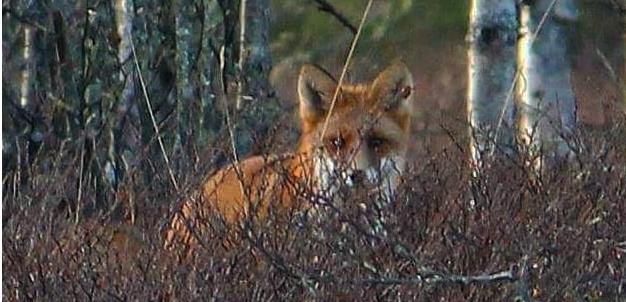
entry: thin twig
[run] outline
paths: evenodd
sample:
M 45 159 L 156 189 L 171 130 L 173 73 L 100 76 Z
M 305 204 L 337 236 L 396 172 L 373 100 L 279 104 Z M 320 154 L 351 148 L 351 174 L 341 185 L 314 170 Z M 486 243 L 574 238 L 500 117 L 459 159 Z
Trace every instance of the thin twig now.
M 80 165 L 79 170 L 78 188 L 75 213 L 75 225 L 78 225 L 80 217 L 81 204 L 82 194 L 83 180 L 84 164 L 85 150 L 84 141 L 81 141 Z
M 236 146 L 235 135 L 230 116 L 226 94 L 226 84 L 224 81 L 225 59 L 225 48 L 223 45 L 220 51 L 220 65 L 219 72 L 222 74 L 218 77 L 221 81 L 221 86 L 222 92 L 220 97 L 222 100 L 223 105 L 225 114 L 226 124 L 229 135 L 230 144 L 232 157 L 235 163 L 234 165 L 234 170 L 238 180 L 242 196 L 245 198 L 248 204 L 250 203 L 249 197 L 245 192 L 245 187 L 243 179 L 243 175 L 240 169 L 240 162 Z
M 350 23 L 350 21 L 333 6 L 325 0 L 312 0 L 317 4 L 317 8 L 321 11 L 326 12 L 333 16 L 334 17 L 354 35 L 356 35 L 357 31 L 358 31 L 356 27 Z
M 320 139 L 323 137 L 327 129 L 328 123 L 333 110 L 344 79 L 350 62 L 358 41 L 364 25 L 366 19 L 370 10 L 373 0 L 369 0 L 363 14 L 358 28 L 352 43 L 350 49 L 343 67 L 342 71 L 332 98 L 331 105 L 325 119 L 323 127 L 321 132 Z
M 512 100 L 514 90 L 521 75 L 521 70 L 519 66 L 524 66 L 526 63 L 526 58 L 524 58 L 522 62 L 518 65 L 513 81 L 508 91 L 507 96 L 504 103 L 501 111 L 499 115 L 497 126 L 495 130 L 494 137 L 494 145 L 497 140 L 502 126 L 505 113 L 508 105 Z M 532 46 L 533 45 L 538 35 L 543 27 L 545 22 L 550 14 L 554 10 L 555 4 L 560 0 L 552 0 L 549 6 L 546 10 L 541 19 L 538 25 L 536 30 L 532 34 L 529 44 Z M 492 148 L 489 155 L 491 158 L 495 153 L 496 148 Z
M 434 271 L 425 267 L 420 268 L 420 272 L 415 276 L 407 277 L 381 277 L 360 279 L 353 283 L 371 285 L 422 285 L 427 284 L 431 285 L 436 284 L 461 284 L 465 285 L 474 284 L 489 284 L 505 282 L 512 283 L 516 286 L 517 297 L 523 301 L 532 301 L 529 284 L 530 274 L 528 264 L 528 256 L 524 256 L 517 264 L 512 266 L 507 270 L 491 274 L 467 275 L 462 275 L 450 274 Z
M 45 26 L 39 23 L 31 16 L 23 15 L 17 12 L 13 9 L 9 7 L 3 7 L 2 9 L 3 15 L 5 14 L 16 19 L 18 22 L 32 26 L 46 33 L 49 32 L 48 28 Z
M 373 278 L 368 278 L 359 280 L 355 283 L 368 284 L 392 285 L 409 284 L 413 284 L 417 285 L 426 284 L 449 283 L 454 283 L 467 285 L 472 284 L 486 284 L 500 282 L 513 282 L 517 281 L 517 278 L 512 270 L 507 270 L 492 274 L 470 275 L 467 276 L 463 275 L 449 275 L 437 273 L 430 273 L 427 275 L 419 275 L 414 277 L 402 278 L 389 277 Z
M 610 62 L 609 61 L 602 51 L 598 48 L 596 48 L 596 54 L 600 59 L 603 65 L 609 74 L 610 77 L 613 82 L 618 85 L 622 85 L 623 83 L 618 80 L 618 77 Z
M 238 85 L 237 90 L 236 109 L 239 110 L 242 108 L 243 99 L 244 74 L 245 54 L 245 45 L 246 23 L 246 16 L 247 0 L 240 0 L 240 13 L 239 17 L 240 27 L 239 47 L 238 70 Z
M 222 89 L 221 97 L 224 108 L 227 129 L 229 134 L 229 138 L 231 146 L 231 154 L 237 166 L 239 163 L 239 159 L 236 147 L 236 143 L 234 138 L 235 136 L 230 117 L 226 95 L 225 84 L 222 79 L 221 87 Z M 225 62 L 225 49 L 223 46 L 220 50 L 220 73 L 224 74 Z M 218 78 L 223 79 L 223 76 L 219 76 Z
M 156 136 L 160 147 L 161 152 L 165 162 L 167 169 L 169 173 L 170 179 L 177 193 L 179 192 L 179 187 L 176 180 L 168 158 L 160 132 L 155 118 L 150 100 L 148 95 L 147 90 L 141 71 L 138 61 L 134 44 L 134 40 L 131 32 L 129 30 L 129 40 L 133 57 L 134 64 L 137 72 L 140 84 L 142 91 Z
M 626 16 L 626 3 L 622 2 L 624 1 L 620 2 L 619 0 L 611 0 L 611 3 L 618 13 L 622 16 Z

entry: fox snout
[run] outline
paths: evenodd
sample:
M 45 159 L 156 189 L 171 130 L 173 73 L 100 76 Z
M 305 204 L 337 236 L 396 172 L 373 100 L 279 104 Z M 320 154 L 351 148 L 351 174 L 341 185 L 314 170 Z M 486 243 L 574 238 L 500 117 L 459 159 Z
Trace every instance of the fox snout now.
M 366 172 L 362 170 L 349 170 L 345 175 L 344 180 L 345 178 L 345 184 L 350 187 L 366 185 L 368 180 L 366 174 Z
M 324 194 L 330 196 L 339 191 L 340 187 L 352 187 L 361 192 L 363 187 L 369 192 L 380 193 L 390 200 L 400 180 L 399 176 L 405 162 L 410 130 L 410 121 L 413 111 L 413 78 L 407 67 L 398 60 L 385 69 L 371 82 L 353 85 L 337 83 L 326 71 L 311 65 L 303 66 L 298 81 L 298 93 L 300 100 L 300 116 L 302 128 L 301 149 L 314 151 L 313 168 L 318 190 Z
M 346 184 L 351 185 L 379 185 L 381 177 L 381 160 L 377 158 L 372 150 L 368 150 L 368 146 L 363 146 L 358 148 L 353 156 L 349 158 L 350 161 L 347 166 L 350 167 L 347 172 Z

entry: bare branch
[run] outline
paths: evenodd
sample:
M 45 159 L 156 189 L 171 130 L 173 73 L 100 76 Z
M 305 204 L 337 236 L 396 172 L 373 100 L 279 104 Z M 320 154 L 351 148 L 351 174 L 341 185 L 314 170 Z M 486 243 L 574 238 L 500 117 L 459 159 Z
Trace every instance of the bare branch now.
M 180 190 L 169 161 L 160 133 L 152 108 L 150 100 L 148 96 L 147 90 L 141 71 L 137 57 L 134 44 L 131 32 L 129 41 L 130 43 L 133 59 L 136 70 L 142 90 L 143 94 L 154 129 L 162 154 L 166 164 L 167 169 L 169 173 L 170 179 L 176 191 L 179 192 Z
M 352 57 L 361 33 L 363 27 L 366 20 L 373 1 L 369 0 L 365 9 L 362 16 L 359 26 L 352 43 L 337 84 L 337 86 L 334 92 L 330 106 L 323 125 L 320 137 L 323 137 L 328 125 L 329 120 L 335 105 L 341 87 L 344 79 L 347 72 L 348 67 Z
M 328 13 L 334 17 L 354 35 L 356 35 L 357 31 L 356 27 L 350 23 L 350 21 L 333 6 L 325 0 L 313 0 L 317 6 L 317 8 L 321 11 Z
M 371 284 L 388 285 L 412 285 L 432 284 L 445 283 L 450 284 L 455 283 L 467 285 L 472 284 L 485 284 L 501 282 L 516 282 L 518 279 L 513 268 L 508 270 L 491 274 L 471 275 L 453 275 L 431 272 L 425 274 L 407 278 L 396 278 L 390 277 L 361 279 L 355 283 L 373 285 Z
M 32 26 L 44 32 L 48 32 L 49 31 L 47 27 L 39 23 L 35 19 L 30 16 L 23 15 L 17 12 L 13 9 L 10 7 L 3 7 L 2 10 L 3 15 L 5 14 L 10 16 L 14 18 L 19 22 L 28 25 Z

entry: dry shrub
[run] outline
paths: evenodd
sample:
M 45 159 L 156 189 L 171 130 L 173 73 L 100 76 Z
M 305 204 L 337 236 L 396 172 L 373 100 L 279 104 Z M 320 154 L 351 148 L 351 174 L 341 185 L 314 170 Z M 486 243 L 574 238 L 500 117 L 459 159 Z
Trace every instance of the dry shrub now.
M 76 179 L 76 168 L 66 165 L 62 174 L 44 165 L 32 167 L 29 178 L 11 190 L 11 175 L 5 179 L 3 242 L 3 298 L 8 301 L 25 300 L 178 300 L 257 301 L 280 300 L 344 300 L 495 301 L 519 299 L 523 301 L 621 301 L 625 300 L 626 246 L 626 165 L 623 138 L 586 133 L 579 136 L 576 145 L 580 147 L 571 164 L 556 166 L 539 174 L 527 167 L 525 158 L 496 158 L 488 162 L 488 168 L 473 177 L 464 150 L 453 146 L 436 154 L 424 155 L 407 172 L 397 200 L 390 205 L 376 205 L 370 196 L 351 195 L 331 206 L 318 206 L 319 214 L 292 212 L 287 219 L 272 216 L 268 221 L 253 223 L 248 221 L 227 231 L 235 237 L 226 245 L 222 231 L 206 234 L 202 245 L 191 257 L 182 258 L 163 248 L 162 233 L 186 193 L 174 193 L 170 188 L 165 172 L 146 184 L 141 177 L 128 178 L 123 192 L 107 193 L 108 198 L 121 200 L 116 211 L 91 213 L 75 224 L 70 198 Z M 137 219 L 132 227 L 127 221 L 129 195 L 136 201 Z M 190 191 L 201 181 L 189 178 L 183 185 Z M 373 226 L 383 218 L 383 228 Z M 96 193 L 87 188 L 86 197 Z M 60 162 L 72 160 L 70 155 Z

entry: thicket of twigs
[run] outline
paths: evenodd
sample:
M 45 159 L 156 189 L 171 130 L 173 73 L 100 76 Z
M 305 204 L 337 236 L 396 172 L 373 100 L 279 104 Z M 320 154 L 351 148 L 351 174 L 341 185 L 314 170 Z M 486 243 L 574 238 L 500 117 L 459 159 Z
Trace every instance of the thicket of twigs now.
M 520 301 L 621 301 L 625 299 L 626 209 L 626 144 L 623 124 L 602 132 L 582 131 L 571 144 L 575 154 L 570 163 L 538 173 L 529 167 L 526 156 L 492 158 L 475 177 L 469 167 L 466 137 L 460 136 L 446 149 L 413 157 L 396 202 L 379 209 L 368 196 L 353 196 L 325 210 L 328 214 L 319 219 L 305 219 L 297 211 L 291 217 L 235 227 L 235 240 L 225 241 L 221 227 L 204 238 L 201 248 L 189 259 L 178 259 L 176 253 L 164 249 L 163 232 L 182 201 L 191 196 L 206 174 L 229 162 L 230 145 L 222 96 L 234 105 L 238 93 L 246 110 L 230 110 L 240 155 L 290 149 L 296 141 L 288 103 L 275 102 L 270 89 L 237 89 L 241 86 L 267 85 L 268 61 L 263 57 L 252 63 L 239 60 L 237 1 L 174 1 L 91 1 L 3 2 L 3 102 L 2 291 L 4 300 L 75 301 L 214 300 L 222 301 L 327 300 Z M 383 214 L 385 232 L 370 233 L 371 225 Z M 251 21 L 268 18 L 263 7 L 253 6 Z M 258 44 L 268 46 L 263 32 L 257 32 Z
M 238 238 L 227 243 L 219 228 L 204 239 L 201 248 L 190 258 L 180 260 L 173 252 L 165 250 L 162 234 L 178 204 L 201 179 L 200 174 L 185 180 L 179 193 L 173 190 L 166 171 L 158 172 L 151 181 L 129 177 L 118 192 L 95 192 L 96 188 L 85 186 L 84 196 L 103 194 L 120 204 L 112 210 L 94 213 L 76 223 L 74 215 L 76 208 L 71 201 L 78 171 L 78 154 L 69 152 L 41 155 L 26 172 L 30 176 L 22 182 L 9 175 L 3 198 L 3 292 L 5 300 L 178 300 L 258 301 L 279 300 L 327 300 L 510 301 L 622 301 L 626 296 L 626 232 L 626 173 L 623 134 L 618 128 L 605 134 L 581 133 L 573 146 L 579 147 L 571 163 L 539 173 L 525 165 L 529 158 L 494 158 L 484 171 L 472 177 L 464 146 L 452 144 L 442 152 L 425 155 L 412 164 L 396 202 L 376 211 L 367 197 L 352 196 L 328 209 L 323 219 L 304 220 L 299 212 L 287 221 L 271 219 L 262 224 L 242 224 L 236 231 Z M 372 233 L 368 224 L 380 216 L 385 216 L 385 232 Z M 133 226 L 129 223 L 131 205 L 136 208 Z

